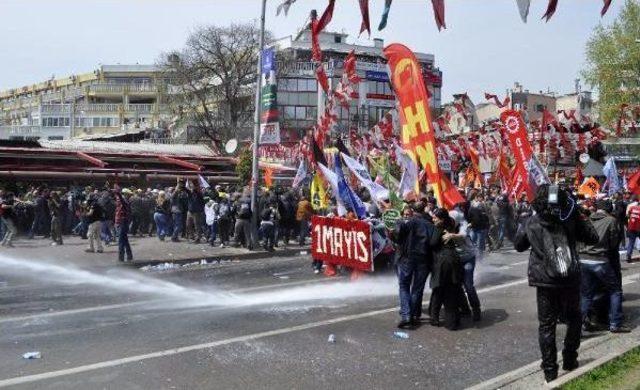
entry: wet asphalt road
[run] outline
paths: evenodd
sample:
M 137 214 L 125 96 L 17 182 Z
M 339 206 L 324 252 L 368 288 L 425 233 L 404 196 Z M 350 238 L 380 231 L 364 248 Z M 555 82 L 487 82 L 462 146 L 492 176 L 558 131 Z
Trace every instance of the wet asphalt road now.
M 229 262 L 206 267 L 163 272 L 144 272 L 110 264 L 75 261 L 78 266 L 110 280 L 134 278 L 136 282 L 118 290 L 93 284 L 75 283 L 74 275 L 61 276 L 45 270 L 31 271 L 45 277 L 45 281 L 10 273 L 0 260 L 0 387 L 22 389 L 238 389 L 257 388 L 298 389 L 343 388 L 407 388 L 462 389 L 539 360 L 534 290 L 525 283 L 527 255 L 507 250 L 489 255 L 478 267 L 476 278 L 485 318 L 477 325 L 466 319 L 462 330 L 454 332 L 426 325 L 409 332 L 409 340 L 393 337 L 398 316 L 395 278 L 391 275 L 365 281 L 363 287 L 341 278 L 328 279 L 311 273 L 309 256 Z M 639 317 L 640 282 L 625 285 L 627 316 Z M 42 360 L 23 360 L 22 353 L 41 350 Z M 165 293 L 158 295 L 134 291 L 157 287 Z M 624 275 L 636 275 L 640 266 L 625 266 Z M 326 342 L 331 333 L 337 338 L 335 343 Z M 157 281 L 175 283 L 185 289 Z M 34 260 L 21 254 L 25 262 Z

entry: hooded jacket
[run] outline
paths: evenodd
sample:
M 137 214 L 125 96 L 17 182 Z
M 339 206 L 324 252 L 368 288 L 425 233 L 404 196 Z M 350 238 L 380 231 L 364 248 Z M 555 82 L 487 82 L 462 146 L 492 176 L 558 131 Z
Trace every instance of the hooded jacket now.
M 585 259 L 608 261 L 615 256 L 619 256 L 618 249 L 621 239 L 621 237 L 616 218 L 600 210 L 590 215 L 590 220 L 599 237 L 599 241 L 595 244 L 585 246 L 579 251 Z
M 569 249 L 573 264 L 577 266 L 579 258 L 576 246 L 577 241 L 590 245 L 596 244 L 599 240 L 598 235 L 590 221 L 579 212 L 575 212 L 568 220 L 562 221 L 545 220 L 538 214 L 529 218 L 517 232 L 514 242 L 515 248 L 519 253 L 531 248 L 528 270 L 529 285 L 537 287 L 575 287 L 580 285 L 580 275 L 579 268 L 572 270 L 567 277 L 559 277 L 554 269 L 555 253 L 553 242 L 553 236 L 564 236 Z

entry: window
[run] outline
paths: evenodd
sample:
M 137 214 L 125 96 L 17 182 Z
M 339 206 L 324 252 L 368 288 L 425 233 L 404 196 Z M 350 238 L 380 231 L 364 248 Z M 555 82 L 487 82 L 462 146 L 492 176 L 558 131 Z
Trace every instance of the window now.
M 542 104 L 537 104 L 535 107 L 535 111 L 538 112 L 543 112 L 546 108 L 546 106 Z
M 306 119 L 306 108 L 304 107 L 295 107 L 295 119 Z
M 294 119 L 295 117 L 295 107 L 291 106 L 284 106 L 284 118 L 287 119 Z
M 338 35 L 334 36 L 334 43 L 342 43 L 342 37 Z

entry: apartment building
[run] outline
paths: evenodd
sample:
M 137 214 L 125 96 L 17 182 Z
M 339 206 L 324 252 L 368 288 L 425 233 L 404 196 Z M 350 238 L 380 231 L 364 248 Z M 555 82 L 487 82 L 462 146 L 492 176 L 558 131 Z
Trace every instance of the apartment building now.
M 337 108 L 338 123 L 334 130 L 343 133 L 355 128 L 365 131 L 373 126 L 391 109 L 395 107 L 395 97 L 389 81 L 388 68 L 382 52 L 384 45 L 383 39 L 373 39 L 373 46 L 348 44 L 348 34 L 335 32 L 322 32 L 319 36 L 325 68 L 333 89 L 342 75 L 344 58 L 353 50 L 357 60 L 357 72 L 362 79 L 357 92 L 359 97 L 352 100 L 350 106 Z M 286 140 L 288 132 L 293 138 L 300 136 L 317 122 L 318 114 L 323 112 L 326 99 L 315 78 L 315 66 L 311 61 L 311 32 L 307 29 L 300 32 L 295 36 L 286 37 L 272 42 L 270 46 L 275 47 L 278 64 L 278 106 L 280 113 L 282 133 Z M 425 83 L 431 95 L 431 107 L 438 108 L 441 102 L 442 72 L 436 67 L 434 54 L 416 52 L 416 56 L 422 67 Z
M 159 68 L 153 65 L 102 65 L 94 72 L 49 80 L 31 85 L 0 92 L 0 139 L 29 140 L 94 139 L 130 133 L 138 133 L 143 130 L 166 127 L 170 119 L 170 115 L 166 101 L 167 82 Z

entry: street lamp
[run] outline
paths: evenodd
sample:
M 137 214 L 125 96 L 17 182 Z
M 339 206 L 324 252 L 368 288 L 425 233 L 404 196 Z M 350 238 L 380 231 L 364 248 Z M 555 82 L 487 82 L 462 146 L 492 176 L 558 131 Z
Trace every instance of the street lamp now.
M 254 128 L 253 141 L 252 160 L 251 199 L 252 221 L 252 228 L 251 247 L 255 249 L 257 242 L 257 224 L 258 218 L 257 201 L 259 178 L 259 160 L 258 153 L 260 130 L 261 96 L 262 62 L 262 57 L 264 46 L 265 24 L 266 4 L 266 0 L 262 0 L 261 18 L 260 27 L 260 45 L 258 55 L 256 81 L 255 111 L 254 116 Z

